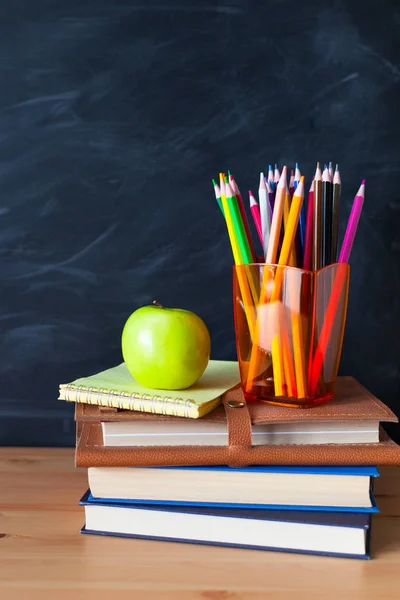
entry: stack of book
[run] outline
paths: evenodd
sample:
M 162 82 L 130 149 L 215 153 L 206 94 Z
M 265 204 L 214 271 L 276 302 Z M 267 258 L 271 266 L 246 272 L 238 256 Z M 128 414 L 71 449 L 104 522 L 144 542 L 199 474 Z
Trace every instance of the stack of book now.
M 123 365 L 60 387 L 60 399 L 76 402 L 77 439 L 76 466 L 88 468 L 89 489 L 81 500 L 86 516 L 83 533 L 261 549 L 364 558 L 369 558 L 371 514 L 378 511 L 373 496 L 373 480 L 379 474 L 376 465 L 400 463 L 400 449 L 379 426 L 381 422 L 398 420 L 391 410 L 350 377 L 338 378 L 335 401 L 306 410 L 295 410 L 255 402 L 246 404 L 240 388 L 237 362 L 211 361 L 204 375 L 194 387 L 172 398 L 170 393 L 144 389 L 133 380 Z

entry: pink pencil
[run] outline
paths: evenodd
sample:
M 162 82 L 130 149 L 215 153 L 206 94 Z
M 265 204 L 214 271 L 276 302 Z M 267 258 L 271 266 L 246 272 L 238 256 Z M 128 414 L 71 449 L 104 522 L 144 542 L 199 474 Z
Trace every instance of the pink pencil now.
M 257 231 L 262 247 L 263 245 L 263 239 L 262 230 L 261 219 L 260 208 L 250 189 L 249 191 L 250 205 L 250 209 Z
M 253 262 L 256 262 L 256 256 L 252 240 L 249 226 L 246 214 L 242 197 L 239 189 L 237 184 L 232 175 L 230 175 L 229 180 L 230 180 L 230 184 L 235 195 L 236 196 L 239 209 L 243 222 L 245 230 L 248 240 L 250 249 L 252 256 Z
M 314 180 L 312 180 L 310 188 L 308 195 L 308 199 L 306 221 L 306 226 L 305 241 L 303 263 L 303 269 L 307 270 L 311 270 L 312 245 L 313 239 L 313 219 L 314 197 Z
M 339 257 L 338 262 L 346 263 L 348 262 L 355 237 L 364 202 L 365 188 L 365 181 L 364 179 L 355 197 L 346 230 Z
M 338 267 L 333 284 L 318 342 L 311 370 L 309 382 L 311 396 L 315 394 L 322 369 L 336 315 L 346 280 L 346 270 L 342 267 Z M 363 180 L 354 200 L 346 231 L 338 261 L 340 263 L 348 263 L 354 240 L 364 201 L 365 187 L 365 180 Z

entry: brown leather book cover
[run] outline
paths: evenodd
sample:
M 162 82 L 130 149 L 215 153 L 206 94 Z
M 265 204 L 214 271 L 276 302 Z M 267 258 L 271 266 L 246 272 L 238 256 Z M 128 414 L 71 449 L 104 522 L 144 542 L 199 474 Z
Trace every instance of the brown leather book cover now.
M 340 377 L 337 384 L 335 398 L 332 402 L 304 410 L 281 407 L 260 403 L 245 403 L 240 386 L 224 394 L 223 405 L 203 418 L 215 422 L 227 421 L 229 437 L 229 446 L 189 446 L 119 447 L 103 446 L 101 421 L 128 420 L 174 420 L 178 418 L 129 411 L 103 410 L 98 406 L 76 405 L 77 434 L 76 465 L 84 467 L 99 466 L 154 466 L 227 465 L 235 467 L 241 466 L 282 464 L 289 465 L 363 465 L 400 464 L 400 447 L 381 429 L 380 442 L 372 444 L 281 445 L 269 446 L 252 446 L 251 425 L 258 423 L 287 422 L 297 420 L 367 420 L 393 422 L 399 421 L 393 412 L 351 377 Z M 237 409 L 229 405 L 237 400 L 244 405 Z
M 317 420 L 336 421 L 346 420 L 392 422 L 398 422 L 397 416 L 384 404 L 352 377 L 346 376 L 337 378 L 334 401 L 311 408 L 302 410 L 271 405 L 258 402 L 250 402 L 247 404 L 252 424 Z M 165 421 L 188 420 L 181 417 L 154 414 L 128 410 L 121 410 L 93 405 L 76 403 L 75 420 L 92 422 L 107 421 Z M 227 419 L 222 405 L 203 417 L 201 421 L 223 422 Z M 239 386 L 225 395 L 234 394 L 237 399 L 245 401 Z M 190 421 L 187 427 L 190 428 Z

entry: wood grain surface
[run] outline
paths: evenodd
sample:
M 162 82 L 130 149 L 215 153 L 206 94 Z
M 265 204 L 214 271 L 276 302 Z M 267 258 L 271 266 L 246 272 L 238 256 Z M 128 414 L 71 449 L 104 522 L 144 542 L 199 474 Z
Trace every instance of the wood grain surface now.
M 95 600 L 150 598 L 161 600 L 187 600 L 266 599 L 292 600 L 302 598 L 314 600 L 398 599 L 400 586 L 400 468 L 383 467 L 376 486 L 377 502 L 382 512 L 373 519 L 372 552 L 374 558 L 370 561 L 342 559 L 159 542 L 79 535 L 84 519 L 83 510 L 77 503 L 87 486 L 86 470 L 74 469 L 73 451 L 69 449 L 0 448 L 0 600 L 29 599 Z

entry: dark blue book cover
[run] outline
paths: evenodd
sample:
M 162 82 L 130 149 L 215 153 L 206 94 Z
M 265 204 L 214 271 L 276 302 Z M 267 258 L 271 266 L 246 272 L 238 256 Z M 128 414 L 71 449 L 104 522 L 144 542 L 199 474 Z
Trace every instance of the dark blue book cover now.
M 188 514 L 222 518 L 247 519 L 262 521 L 275 521 L 287 523 L 295 523 L 309 525 L 319 525 L 329 527 L 340 527 L 365 530 L 366 534 L 366 551 L 364 555 L 359 555 L 324 552 L 318 552 L 286 548 L 285 549 L 266 546 L 257 546 L 191 539 L 188 539 L 130 534 L 123 534 L 114 532 L 91 530 L 83 527 L 81 532 L 87 534 L 94 534 L 108 536 L 127 537 L 165 541 L 170 541 L 232 547 L 239 547 L 251 549 L 291 552 L 368 559 L 369 555 L 369 544 L 371 515 L 364 512 L 342 512 L 338 511 L 330 512 L 315 510 L 311 511 L 299 510 L 293 510 L 238 508 L 217 507 L 194 505 L 179 506 L 175 505 L 158 505 L 143 503 L 126 503 L 115 500 L 109 501 L 92 499 L 89 489 L 80 500 L 80 504 L 84 506 L 96 506 L 111 507 L 168 513 Z

